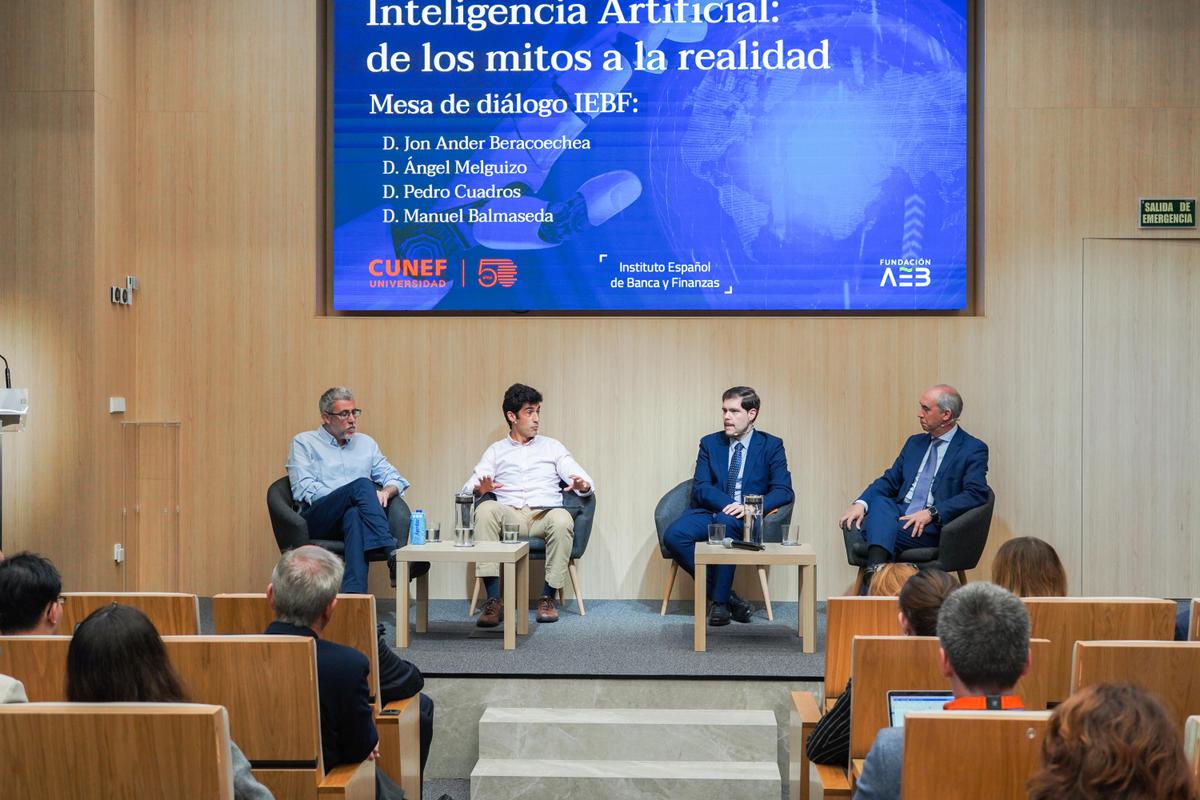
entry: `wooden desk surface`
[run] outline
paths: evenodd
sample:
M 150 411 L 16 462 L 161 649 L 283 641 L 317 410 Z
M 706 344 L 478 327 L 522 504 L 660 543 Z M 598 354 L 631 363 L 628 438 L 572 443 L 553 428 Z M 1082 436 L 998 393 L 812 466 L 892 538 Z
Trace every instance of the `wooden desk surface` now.
M 746 550 L 701 542 L 695 546 L 695 562 L 706 564 L 790 565 L 808 566 L 816 564 L 816 555 L 812 546 L 808 544 L 788 546 L 777 543 L 767 543 L 763 551 Z
M 528 541 L 519 541 L 514 543 L 492 542 L 477 542 L 473 547 L 456 547 L 453 542 L 444 541 L 436 544 L 408 545 L 395 551 L 397 561 L 460 562 L 474 562 L 491 561 L 505 563 L 514 563 L 526 557 L 529 549 Z

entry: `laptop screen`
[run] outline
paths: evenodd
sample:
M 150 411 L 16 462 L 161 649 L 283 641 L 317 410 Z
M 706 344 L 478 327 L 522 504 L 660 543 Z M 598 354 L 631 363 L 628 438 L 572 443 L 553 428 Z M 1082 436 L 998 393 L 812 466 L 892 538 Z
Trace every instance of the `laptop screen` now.
M 937 711 L 942 710 L 943 706 L 955 698 L 949 690 L 907 690 L 897 691 L 888 691 L 888 702 L 890 722 L 891 727 L 903 727 L 904 716 L 908 713 L 922 711 Z

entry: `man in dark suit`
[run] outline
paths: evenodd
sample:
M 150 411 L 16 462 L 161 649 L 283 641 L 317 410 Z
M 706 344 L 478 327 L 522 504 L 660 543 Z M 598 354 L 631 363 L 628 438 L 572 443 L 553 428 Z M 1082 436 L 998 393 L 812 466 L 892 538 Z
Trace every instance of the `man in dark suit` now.
M 924 433 L 909 437 L 892 466 L 870 485 L 838 520 L 841 527 L 854 525 L 862 529 L 869 548 L 865 581 L 869 581 L 879 565 L 893 560 L 907 549 L 938 546 L 942 526 L 969 510 L 987 502 L 989 488 L 986 479 L 988 460 L 988 445 L 957 426 L 963 405 L 959 392 L 947 385 L 936 385 L 921 396 L 918 417 Z
M 368 683 L 369 663 L 367 656 L 353 648 L 323 639 L 320 635 L 332 617 L 344 571 L 343 563 L 334 554 L 317 546 L 306 545 L 284 553 L 274 570 L 266 593 L 277 618 L 266 629 L 266 634 L 307 636 L 315 638 L 321 734 L 324 768 L 328 771 L 339 765 L 379 758 L 378 734 L 374 721 L 374 708 Z M 396 784 L 376 768 L 376 793 L 379 798 L 401 797 L 403 793 Z
M 763 515 L 793 501 L 794 497 L 782 439 L 754 429 L 761 401 L 753 388 L 740 386 L 727 390 L 722 396 L 723 431 L 707 435 L 700 442 L 689 509 L 665 531 L 663 541 L 677 563 L 694 577 L 696 543 L 707 539 L 707 528 L 710 523 L 724 523 L 728 537 L 742 538 L 744 511 L 742 502 L 744 495 L 763 495 Z M 712 601 L 708 624 L 715 626 L 728 625 L 731 619 L 749 623 L 754 607 L 731 591 L 735 568 L 732 564 L 708 569 L 708 591 Z

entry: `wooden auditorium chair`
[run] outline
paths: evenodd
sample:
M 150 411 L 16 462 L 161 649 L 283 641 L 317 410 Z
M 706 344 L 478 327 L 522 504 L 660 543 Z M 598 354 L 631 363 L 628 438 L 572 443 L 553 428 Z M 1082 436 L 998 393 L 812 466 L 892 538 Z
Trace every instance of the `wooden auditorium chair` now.
M 848 797 L 878 731 L 889 724 L 887 692 L 891 690 L 943 689 L 949 685 L 941 673 L 938 657 L 939 642 L 936 637 L 890 636 L 860 636 L 853 639 L 852 672 L 854 684 L 851 706 L 850 759 L 848 771 L 818 766 L 816 773 L 824 797 Z M 1016 684 L 1015 690 L 1030 709 L 1044 709 L 1050 684 L 1050 676 L 1045 667 L 1038 668 L 1039 662 L 1044 663 L 1049 641 L 1035 639 L 1030 641 L 1032 670 Z M 802 775 L 797 796 L 806 797 L 805 782 Z M 810 701 L 804 711 L 812 714 L 816 705 Z M 797 754 L 793 752 L 791 773 L 795 773 Z
M 1192 715 L 1186 720 L 1184 742 L 1186 755 L 1194 776 L 1200 781 L 1200 715 Z
M 256 778 L 282 798 L 374 798 L 374 762 L 338 766 L 326 776 L 322 764 L 314 641 L 306 637 L 264 636 L 181 636 L 163 637 L 168 655 L 192 701 L 223 706 L 228 710 L 230 735 L 251 763 Z M 0 638 L 0 671 L 22 680 L 30 702 L 64 701 L 67 652 L 70 636 L 4 636 Z
M 32 703 L 66 701 L 66 666 L 70 637 L 58 635 L 44 636 L 0 636 L 0 674 L 8 675 L 21 681 L 24 686 L 28 700 Z
M 1200 599 L 1192 598 L 1190 606 L 1189 629 L 1189 640 L 1194 641 L 1200 640 Z
M 79 623 L 97 609 L 114 603 L 133 607 L 143 612 L 150 620 L 161 635 L 196 635 L 200 633 L 198 602 L 196 594 L 156 592 L 70 592 L 63 594 L 63 615 L 58 629 L 65 635 L 71 635 Z
M 225 706 L 229 713 L 230 735 L 251 763 L 254 775 L 278 797 L 295 798 L 339 797 L 368 800 L 375 795 L 374 761 L 366 760 L 357 764 L 339 765 L 326 774 L 323 764 L 316 669 L 315 641 L 306 636 L 235 636 L 163 637 L 168 654 L 191 700 Z
M 1041 748 L 1051 711 L 937 711 L 908 713 L 904 718 L 905 742 L 902 765 L 901 798 L 969 797 L 996 800 L 1024 800 L 1027 796 L 1026 782 L 1041 768 Z
M 853 639 L 857 635 L 895 635 L 899 630 L 897 598 L 893 597 L 830 597 L 827 602 L 826 651 L 823 703 L 819 704 L 813 692 L 793 691 L 789 740 L 789 783 L 791 800 L 807 800 L 810 767 L 806 752 L 806 741 L 822 715 L 833 706 L 850 676 Z M 825 765 L 814 765 L 823 784 L 837 796 L 838 787 L 845 781 L 845 770 Z M 848 795 L 849 787 L 847 782 L 842 792 Z
M 1152 598 L 1118 597 L 1032 597 L 1023 599 L 1030 616 L 1032 637 L 1048 639 L 1051 643 L 1050 657 L 1053 680 L 1049 700 L 1056 703 L 1065 700 L 1071 692 L 1071 662 L 1074 644 L 1079 641 L 1118 640 L 1173 640 L 1176 606 L 1172 601 Z
M 1077 641 L 1074 646 L 1070 691 L 1074 692 L 1081 688 L 1098 683 L 1132 683 L 1154 694 L 1163 704 L 1182 735 L 1187 718 L 1192 715 L 1200 715 L 1200 642 L 1150 641 Z
M 106 800 L 137 800 L 168 797 L 177 800 L 234 800 L 227 711 L 216 705 L 139 703 L 41 703 L 0 705 L 0 763 L 5 764 L 2 794 L 10 798 L 102 798 Z
M 378 637 L 374 596 L 355 594 L 338 594 L 339 600 L 331 621 L 322 634 L 325 639 L 357 649 L 369 658 L 371 699 L 376 708 L 375 719 L 380 739 L 380 767 L 401 785 L 409 799 L 420 800 L 422 782 L 420 770 L 420 705 L 418 696 L 382 705 L 380 695 L 378 661 Z M 219 635 L 242 634 L 261 634 L 275 618 L 265 594 L 217 594 L 213 599 L 213 620 L 215 633 Z

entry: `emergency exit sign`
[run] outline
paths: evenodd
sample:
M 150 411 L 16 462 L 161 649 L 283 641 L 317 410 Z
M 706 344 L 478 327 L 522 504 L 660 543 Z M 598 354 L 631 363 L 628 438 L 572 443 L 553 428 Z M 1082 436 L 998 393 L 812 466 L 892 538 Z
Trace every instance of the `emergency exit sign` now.
M 1140 200 L 1139 228 L 1196 228 L 1196 198 L 1186 199 L 1150 199 L 1144 198 Z

